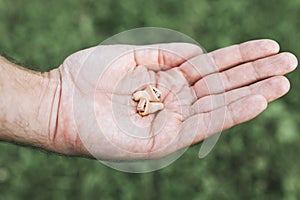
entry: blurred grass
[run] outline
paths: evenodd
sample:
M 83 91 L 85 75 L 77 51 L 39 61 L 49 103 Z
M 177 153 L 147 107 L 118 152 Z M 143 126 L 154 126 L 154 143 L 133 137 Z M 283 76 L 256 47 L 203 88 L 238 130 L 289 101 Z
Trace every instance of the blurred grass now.
M 291 92 L 283 98 L 271 104 L 265 113 L 249 123 L 241 125 L 223 133 L 216 147 L 204 160 L 197 159 L 198 146 L 191 147 L 183 157 L 170 166 L 157 172 L 137 175 L 121 173 L 106 167 L 96 161 L 78 158 L 69 158 L 0 142 L 0 200 L 29 199 L 163 199 L 278 199 L 296 200 L 300 198 L 300 154 L 299 141 L 300 104 L 299 97 L 300 82 L 297 70 L 288 76 L 292 84 Z M 29 68 L 41 71 L 47 71 L 56 67 L 70 54 L 78 50 L 95 45 L 112 35 L 128 29 L 145 26 L 154 26 L 174 29 L 190 36 L 202 44 L 208 51 L 218 48 L 252 39 L 263 38 L 272 38 L 280 43 L 282 51 L 290 51 L 299 56 L 300 50 L 299 38 L 300 30 L 300 0 L 239 1 L 235 0 L 192 0 L 180 1 L 162 0 L 155 2 L 151 1 L 79 0 L 51 1 L 29 0 L 0 0 L 0 52 L 8 55 Z

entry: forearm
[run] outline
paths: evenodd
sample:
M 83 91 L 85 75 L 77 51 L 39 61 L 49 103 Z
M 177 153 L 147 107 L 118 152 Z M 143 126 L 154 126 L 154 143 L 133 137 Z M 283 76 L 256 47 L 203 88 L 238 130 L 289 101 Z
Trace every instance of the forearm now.
M 53 133 L 52 127 L 55 120 L 52 115 L 53 113 L 53 106 L 55 106 L 55 96 L 57 84 L 55 79 L 53 79 L 46 74 L 31 71 L 20 67 L 12 63 L 0 56 L 0 134 L 0 140 L 11 141 L 21 143 L 53 150 L 51 139 L 51 133 Z

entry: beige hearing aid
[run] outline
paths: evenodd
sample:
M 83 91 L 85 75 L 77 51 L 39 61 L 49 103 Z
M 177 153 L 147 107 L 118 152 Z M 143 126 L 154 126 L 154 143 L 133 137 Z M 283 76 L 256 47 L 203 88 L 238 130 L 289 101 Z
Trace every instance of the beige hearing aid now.
M 145 90 L 139 91 L 134 93 L 133 95 L 133 99 L 136 101 L 137 101 L 142 97 L 148 99 L 149 101 L 156 102 L 160 102 L 161 95 L 160 91 L 156 88 L 149 85 L 148 85 Z
M 164 105 L 160 102 L 161 96 L 161 92 L 156 88 L 149 85 L 148 85 L 145 90 L 135 92 L 133 95 L 133 100 L 138 101 L 139 101 L 138 105 L 137 106 L 137 110 L 140 115 L 143 116 L 156 112 L 163 109 L 164 107 Z

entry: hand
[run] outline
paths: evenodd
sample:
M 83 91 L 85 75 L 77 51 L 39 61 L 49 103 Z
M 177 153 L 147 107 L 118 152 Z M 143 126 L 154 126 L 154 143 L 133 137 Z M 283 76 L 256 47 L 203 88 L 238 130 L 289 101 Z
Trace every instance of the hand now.
M 200 48 L 191 44 L 177 43 L 142 46 L 117 45 L 96 47 L 75 53 L 66 59 L 60 67 L 50 72 L 51 77 L 56 77 L 59 81 L 58 89 L 60 94 L 57 101 L 57 111 L 51 116 L 56 118 L 55 128 L 51 128 L 50 138 L 57 151 L 68 154 L 92 155 L 99 158 L 124 160 L 158 158 L 195 143 L 199 142 L 212 135 L 226 129 L 254 118 L 266 108 L 268 103 L 287 93 L 289 89 L 289 82 L 283 75 L 295 69 L 297 65 L 297 59 L 290 53 L 279 53 L 279 44 L 270 40 L 257 40 L 220 49 L 204 55 Z M 133 93 L 149 84 L 155 86 L 162 91 L 162 102 L 165 107 L 163 111 L 143 117 L 136 112 L 137 103 L 131 99 Z

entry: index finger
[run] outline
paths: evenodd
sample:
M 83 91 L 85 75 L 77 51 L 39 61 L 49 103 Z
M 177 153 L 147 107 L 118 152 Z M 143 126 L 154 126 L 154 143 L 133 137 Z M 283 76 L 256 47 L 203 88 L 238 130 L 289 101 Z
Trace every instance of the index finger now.
M 255 60 L 279 53 L 279 47 L 278 43 L 272 40 L 266 39 L 261 40 L 256 40 L 247 42 L 240 44 L 227 47 L 216 50 L 209 53 L 200 55 L 189 60 L 180 66 L 180 70 L 185 76 L 189 83 L 192 84 L 203 77 L 207 75 L 225 70 L 243 63 L 249 62 Z

